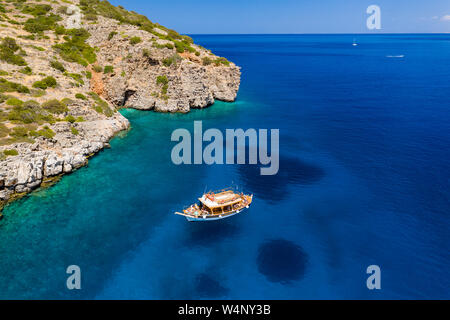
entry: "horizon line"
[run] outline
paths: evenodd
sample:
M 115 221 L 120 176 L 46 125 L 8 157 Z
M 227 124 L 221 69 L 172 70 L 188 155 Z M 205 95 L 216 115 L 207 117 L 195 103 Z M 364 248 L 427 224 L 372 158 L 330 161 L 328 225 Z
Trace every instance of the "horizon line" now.
M 423 35 L 427 34 L 434 35 L 440 35 L 438 34 L 446 35 L 450 34 L 450 32 L 416 32 L 410 33 L 412 32 L 390 32 L 368 33 L 358 32 L 356 33 L 322 33 L 183 33 L 189 35 L 390 35 L 388 34 L 394 35 L 398 34 L 405 35 L 424 34 Z

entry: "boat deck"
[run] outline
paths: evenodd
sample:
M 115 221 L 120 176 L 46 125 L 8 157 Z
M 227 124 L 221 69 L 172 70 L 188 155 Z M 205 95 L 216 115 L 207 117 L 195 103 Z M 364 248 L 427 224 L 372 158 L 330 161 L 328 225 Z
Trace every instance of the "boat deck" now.
M 203 195 L 199 200 L 201 205 L 195 204 L 182 211 L 182 213 L 177 212 L 175 213 L 184 216 L 190 221 L 205 220 L 216 220 L 228 217 L 238 213 L 249 207 L 252 202 L 253 195 L 245 195 L 242 193 L 237 193 L 231 190 L 226 190 L 216 193 L 211 192 Z

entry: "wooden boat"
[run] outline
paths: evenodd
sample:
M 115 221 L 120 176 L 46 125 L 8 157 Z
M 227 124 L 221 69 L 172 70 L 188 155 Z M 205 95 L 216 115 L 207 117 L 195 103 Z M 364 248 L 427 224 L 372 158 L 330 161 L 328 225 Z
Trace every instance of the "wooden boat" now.
M 236 192 L 232 189 L 225 189 L 215 192 L 208 192 L 198 199 L 199 203 L 190 206 L 181 212 L 176 212 L 174 213 L 185 217 L 189 221 L 212 221 L 227 218 L 242 212 L 246 209 L 248 209 L 252 202 L 253 195 L 244 195 L 246 194 Z

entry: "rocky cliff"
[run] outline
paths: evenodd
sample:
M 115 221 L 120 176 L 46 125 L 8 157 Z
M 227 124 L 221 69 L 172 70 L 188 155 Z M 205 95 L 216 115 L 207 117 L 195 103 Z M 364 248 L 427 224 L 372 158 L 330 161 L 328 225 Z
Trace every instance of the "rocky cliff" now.
M 71 172 L 87 163 L 89 157 L 108 145 L 108 141 L 118 132 L 129 128 L 129 123 L 117 110 L 122 107 L 165 112 L 189 112 L 191 108 L 203 108 L 213 104 L 215 100 L 233 101 L 236 97 L 240 82 L 240 69 L 227 59 L 216 56 L 208 50 L 193 43 L 192 39 L 155 23 L 140 15 L 98 0 L 81 0 L 69 5 L 67 1 L 16 1 L 0 2 L 0 207 L 12 199 L 27 193 L 39 187 L 46 181 L 62 174 Z

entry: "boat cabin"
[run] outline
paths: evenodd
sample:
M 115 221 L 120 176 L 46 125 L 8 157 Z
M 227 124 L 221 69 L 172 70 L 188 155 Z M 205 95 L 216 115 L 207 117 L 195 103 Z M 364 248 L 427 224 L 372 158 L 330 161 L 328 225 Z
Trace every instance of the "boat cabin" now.
M 216 194 L 211 192 L 204 195 L 199 199 L 202 209 L 208 212 L 208 214 L 216 215 L 225 214 L 233 211 L 241 207 L 240 203 L 244 200 L 241 195 L 235 193 L 231 190 L 228 191 L 224 191 Z

